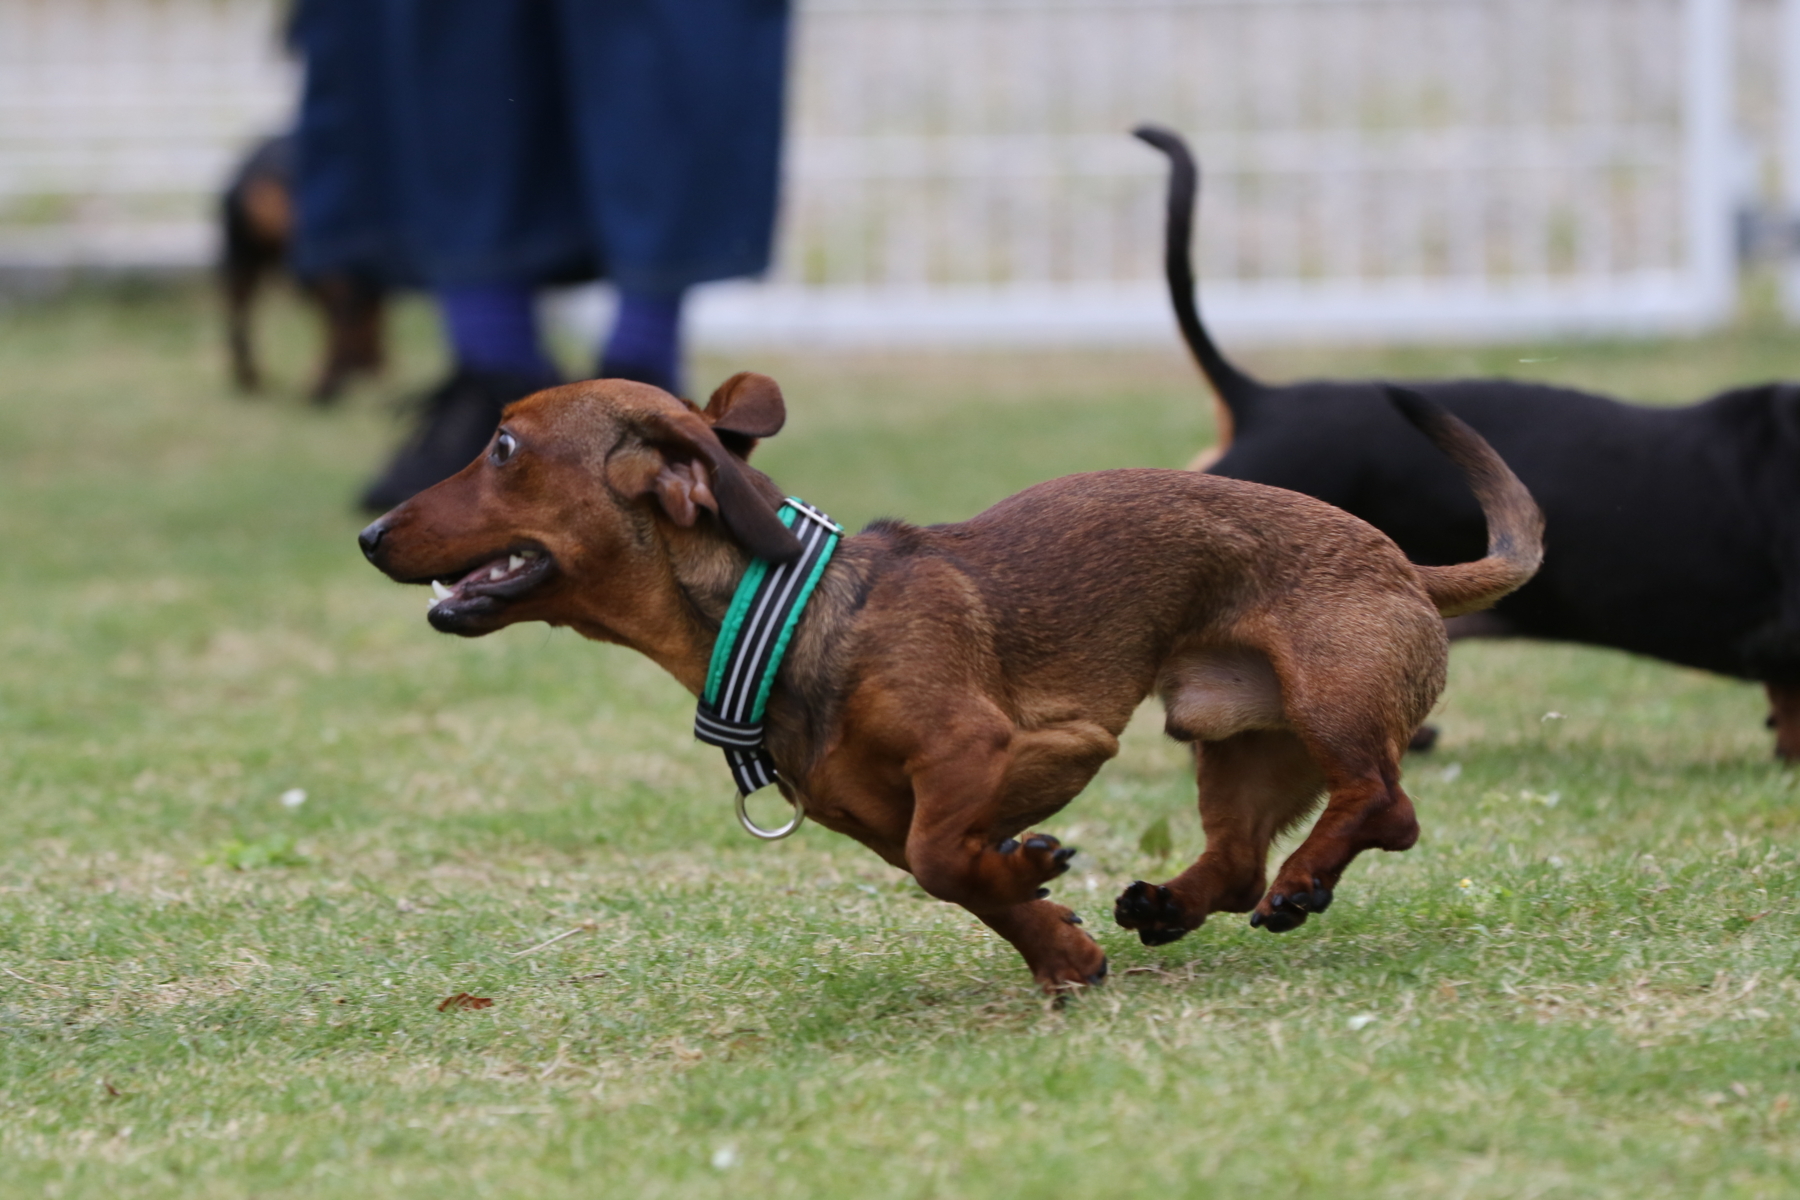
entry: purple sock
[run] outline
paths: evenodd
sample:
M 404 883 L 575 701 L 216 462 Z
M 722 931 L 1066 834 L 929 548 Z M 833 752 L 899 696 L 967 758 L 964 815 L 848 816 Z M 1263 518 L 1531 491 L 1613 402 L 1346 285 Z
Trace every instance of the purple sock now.
M 509 373 L 531 379 L 553 380 L 560 374 L 543 349 L 536 318 L 531 287 L 506 283 L 441 287 L 434 291 L 442 316 L 458 367 Z
M 651 384 L 680 395 L 680 326 L 683 292 L 661 294 L 621 291 L 615 324 L 602 354 L 599 375 L 604 378 L 623 378 Z

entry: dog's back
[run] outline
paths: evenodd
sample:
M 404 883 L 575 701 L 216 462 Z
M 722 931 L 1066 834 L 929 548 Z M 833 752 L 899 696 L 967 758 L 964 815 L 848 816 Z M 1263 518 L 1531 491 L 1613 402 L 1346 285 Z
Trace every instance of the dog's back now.
M 1184 637 L 1232 642 L 1239 617 L 1290 597 L 1303 604 L 1387 606 L 1401 596 L 1424 616 L 1471 611 L 1488 606 L 1529 579 L 1542 558 L 1542 517 L 1524 486 L 1475 432 L 1426 398 L 1392 388 L 1384 402 L 1420 430 L 1420 441 L 1449 468 L 1491 532 L 1488 547 L 1453 565 L 1414 565 L 1383 532 L 1345 510 L 1298 492 L 1215 475 L 1148 469 L 1108 471 L 1054 480 L 1023 491 L 962 524 L 921 529 L 890 523 L 871 528 L 904 576 L 908 559 L 946 561 L 980 593 L 954 599 L 968 628 L 989 628 L 1009 677 L 1023 678 L 1040 669 L 1069 677 L 1062 686 L 1092 685 L 1114 673 L 1093 657 L 1156 664 Z M 1298 622 L 1355 626 L 1358 622 L 1342 613 L 1295 618 Z M 1150 682 L 1119 681 L 1128 704 L 1135 704 Z M 1391 614 L 1365 622 L 1369 629 L 1391 628 Z M 925 589 L 906 591 L 913 605 Z M 1030 622 L 1008 619 L 1029 612 Z

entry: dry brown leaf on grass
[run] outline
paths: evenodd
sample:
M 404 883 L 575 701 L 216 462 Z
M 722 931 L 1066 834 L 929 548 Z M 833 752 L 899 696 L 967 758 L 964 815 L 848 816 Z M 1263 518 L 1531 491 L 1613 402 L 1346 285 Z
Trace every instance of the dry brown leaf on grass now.
M 437 1007 L 440 1012 L 452 1010 L 475 1010 L 490 1007 L 495 1003 L 492 999 L 473 995 L 466 992 L 460 992 L 441 1001 Z

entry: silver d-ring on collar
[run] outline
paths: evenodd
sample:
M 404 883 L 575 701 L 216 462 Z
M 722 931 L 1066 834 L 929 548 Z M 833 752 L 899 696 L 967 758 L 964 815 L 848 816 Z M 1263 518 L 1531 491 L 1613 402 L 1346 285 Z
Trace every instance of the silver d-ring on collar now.
M 805 811 L 799 802 L 789 796 L 789 801 L 793 808 L 793 815 L 787 823 L 775 829 L 766 829 L 757 825 L 748 814 L 746 805 L 747 795 L 739 790 L 736 801 L 736 812 L 741 825 L 751 836 L 767 841 L 784 839 L 798 830 L 805 820 Z

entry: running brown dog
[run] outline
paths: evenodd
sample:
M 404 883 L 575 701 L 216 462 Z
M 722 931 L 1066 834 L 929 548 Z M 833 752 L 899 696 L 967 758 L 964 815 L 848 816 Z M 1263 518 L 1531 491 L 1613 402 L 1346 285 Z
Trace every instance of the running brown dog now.
M 960 524 L 922 528 L 884 520 L 842 543 L 806 609 L 767 708 L 767 744 L 786 792 L 816 822 L 863 843 L 938 898 L 962 905 L 1018 949 L 1047 991 L 1099 982 L 1107 961 L 1071 910 L 1044 897 L 1074 851 L 1028 828 L 1060 811 L 1114 754 L 1127 719 L 1152 691 L 1165 703 L 1168 733 L 1195 746 L 1206 852 L 1167 885 L 1131 884 L 1114 915 L 1150 945 L 1175 940 L 1216 911 L 1253 911 L 1252 923 L 1281 932 L 1326 909 L 1341 874 L 1361 850 L 1410 848 L 1419 828 L 1398 778 L 1401 749 L 1442 691 L 1447 654 L 1441 615 L 1479 609 L 1528 580 L 1540 557 L 1541 518 L 1525 489 L 1479 436 L 1426 400 L 1396 391 L 1395 403 L 1465 471 L 1494 531 L 1487 558 L 1453 566 L 1414 566 L 1375 528 L 1319 500 L 1257 484 L 1175 470 L 1119 470 L 1064 478 L 1033 487 Z M 799 548 L 775 514 L 784 493 L 746 461 L 756 441 L 781 429 L 786 409 L 775 381 L 745 372 L 722 384 L 704 410 L 649 386 L 609 379 L 543 391 L 511 405 L 488 451 L 470 466 L 372 523 L 358 538 L 368 559 L 397 581 L 445 588 L 428 616 L 435 629 L 471 637 L 535 619 L 642 651 L 698 696 L 721 621 L 752 556 L 782 562 Z M 1322 791 L 1328 800 L 1315 826 L 1265 889 L 1269 842 L 1312 812 Z

